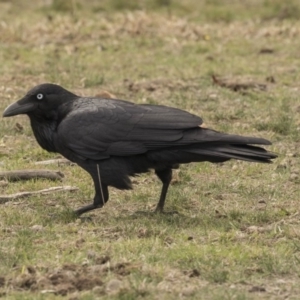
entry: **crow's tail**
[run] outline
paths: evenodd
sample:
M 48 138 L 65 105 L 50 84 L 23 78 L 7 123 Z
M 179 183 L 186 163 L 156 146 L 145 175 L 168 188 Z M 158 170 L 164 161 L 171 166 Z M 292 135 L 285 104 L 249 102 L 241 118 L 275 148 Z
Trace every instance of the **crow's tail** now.
M 223 162 L 230 159 L 234 159 L 262 163 L 271 163 L 271 160 L 277 157 L 276 154 L 268 151 L 262 147 L 255 145 L 271 145 L 271 142 L 265 139 L 261 138 L 243 136 L 226 134 L 205 128 L 199 128 L 191 130 L 185 132 L 183 138 L 166 149 L 149 153 L 150 158 L 156 161 L 165 162 L 184 163 L 205 161 L 216 162 Z
M 205 157 L 209 158 L 208 161 L 223 161 L 231 159 L 234 159 L 247 161 L 263 163 L 271 163 L 271 160 L 277 157 L 277 155 L 273 153 L 268 151 L 261 147 L 244 144 L 219 144 L 215 145 L 202 145 L 196 148 L 185 149 L 184 151 L 193 155 L 199 156 L 200 161 Z M 196 157 L 193 158 L 196 159 Z

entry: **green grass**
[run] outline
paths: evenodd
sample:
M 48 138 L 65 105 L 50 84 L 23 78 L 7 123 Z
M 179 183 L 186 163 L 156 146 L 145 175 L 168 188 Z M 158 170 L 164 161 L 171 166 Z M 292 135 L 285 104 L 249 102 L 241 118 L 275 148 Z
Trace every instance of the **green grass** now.
M 39 83 L 48 82 L 58 83 L 78 94 L 91 96 L 106 90 L 120 98 L 136 102 L 168 105 L 187 110 L 203 117 L 206 126 L 221 131 L 270 139 L 274 144 L 267 148 L 279 154 L 273 165 L 262 165 L 233 161 L 218 165 L 207 163 L 186 165 L 175 171 L 174 181 L 169 191 L 165 207 L 167 211 L 179 211 L 178 215 L 157 215 L 151 213 L 158 201 L 161 185 L 153 173 L 134 178 L 134 191 L 110 190 L 110 200 L 104 208 L 77 220 L 71 211 L 92 201 L 93 187 L 90 176 L 77 166 L 51 165 L 45 167 L 65 174 L 63 182 L 36 180 L 0 185 L 1 194 L 11 194 L 23 191 L 34 191 L 58 185 L 70 185 L 79 187 L 77 192 L 34 196 L 1 204 L 0 217 L 0 295 L 7 299 L 220 299 L 298 299 L 300 291 L 299 156 L 299 66 L 300 6 L 297 1 L 290 1 L 288 5 L 281 1 L 218 1 L 175 0 L 139 1 L 91 1 L 87 4 L 80 0 L 66 1 L 55 0 L 51 2 L 0 1 L 0 36 L 0 80 L 1 110 L 24 95 L 27 90 Z M 42 150 L 35 141 L 27 118 L 20 116 L 0 120 L 0 166 L 2 170 L 46 168 L 33 164 L 38 161 L 59 157 Z M 254 82 L 267 85 L 266 90 L 249 89 L 236 92 L 213 83 L 212 74 L 229 82 Z M 273 84 L 266 79 L 271 75 L 276 80 Z M 23 129 L 17 129 L 16 123 L 21 124 Z

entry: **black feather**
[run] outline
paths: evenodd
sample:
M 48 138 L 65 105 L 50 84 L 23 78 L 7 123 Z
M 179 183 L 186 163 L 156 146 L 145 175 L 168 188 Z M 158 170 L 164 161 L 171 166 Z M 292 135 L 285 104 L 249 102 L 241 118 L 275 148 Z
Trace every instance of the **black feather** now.
M 102 206 L 108 199 L 108 186 L 113 186 L 120 189 L 131 189 L 130 177 L 154 169 L 163 184 L 161 196 L 156 211 L 162 211 L 168 187 L 172 177 L 172 168 L 184 163 L 207 161 L 215 163 L 233 159 L 264 163 L 268 163 L 277 156 L 257 145 L 270 145 L 270 141 L 259 138 L 225 134 L 213 130 L 200 127 L 203 119 L 180 109 L 157 105 L 138 105 L 122 100 L 79 97 L 57 85 L 49 84 L 44 84 L 35 87 L 27 93 L 24 98 L 8 107 L 4 112 L 4 117 L 20 114 L 25 114 L 29 116 L 34 134 L 41 147 L 51 152 L 57 152 L 76 163 L 90 173 L 93 179 L 95 187 L 95 194 L 94 203 L 77 210 L 77 215 Z M 43 94 L 42 100 L 37 99 L 37 94 Z

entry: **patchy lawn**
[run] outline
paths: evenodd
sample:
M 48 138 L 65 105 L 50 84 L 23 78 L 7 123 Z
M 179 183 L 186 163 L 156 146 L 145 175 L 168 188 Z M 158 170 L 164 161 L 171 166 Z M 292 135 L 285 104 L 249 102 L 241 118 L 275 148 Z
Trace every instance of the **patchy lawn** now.
M 150 299 L 299 299 L 300 291 L 300 176 L 300 115 L 299 91 L 300 87 L 300 3 L 291 0 L 288 5 L 281 1 L 222 1 L 186 0 L 126 1 L 120 0 L 90 1 L 88 5 L 81 1 L 0 1 L 0 81 L 1 111 L 35 85 L 44 82 L 57 83 L 81 95 L 95 95 L 107 92 L 137 103 L 150 103 L 174 106 L 202 116 L 207 127 L 232 133 L 264 137 L 273 141 L 269 149 L 280 155 L 271 166 L 232 161 L 217 165 L 206 163 L 183 165 L 176 173 L 166 201 L 166 211 L 178 210 L 178 215 L 158 215 L 151 213 L 158 201 L 161 185 L 153 173 L 134 178 L 134 191 L 110 190 L 110 200 L 104 208 L 74 220 L 70 211 L 92 201 L 93 193 L 92 178 L 77 166 L 65 164 L 36 165 L 36 162 L 61 157 L 44 151 L 35 142 L 27 117 L 1 119 L 0 156 L 1 171 L 21 169 L 49 169 L 64 173 L 63 181 L 35 180 L 14 182 L 0 181 L 1 195 L 40 190 L 61 185 L 78 187 L 77 191 L 33 196 L 0 204 L 0 296 L 9 299 Z

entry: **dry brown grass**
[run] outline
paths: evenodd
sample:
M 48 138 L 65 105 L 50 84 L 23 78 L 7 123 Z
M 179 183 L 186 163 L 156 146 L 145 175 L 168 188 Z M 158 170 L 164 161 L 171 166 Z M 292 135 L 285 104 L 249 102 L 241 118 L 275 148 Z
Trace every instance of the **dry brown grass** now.
M 140 103 L 151 103 L 175 106 L 202 116 L 207 127 L 233 133 L 266 137 L 275 143 L 269 149 L 279 153 L 279 158 L 271 165 L 260 165 L 234 161 L 219 165 L 206 163 L 183 166 L 177 172 L 168 196 L 166 210 L 179 210 L 179 215 L 138 214 L 137 211 L 152 211 L 158 199 L 160 184 L 152 173 L 134 179 L 134 190 L 126 192 L 111 189 L 109 203 L 101 210 L 91 213 L 89 218 L 74 220 L 70 211 L 90 201 L 93 196 L 93 189 L 89 175 L 74 165 L 52 165 L 48 168 L 64 173 L 64 184 L 80 187 L 78 192 L 46 196 L 42 195 L 3 204 L 0 213 L 0 294 L 9 299 L 59 299 L 65 297 L 72 299 L 179 299 L 298 299 L 300 291 L 299 268 L 300 251 L 299 196 L 299 72 L 300 24 L 297 18 L 300 6 L 295 2 L 291 3 L 292 10 L 279 2 L 243 1 L 184 1 L 182 5 L 176 1 L 156 1 L 154 6 L 144 0 L 142 9 L 130 0 L 131 11 L 119 0 L 101 2 L 92 1 L 88 7 L 77 0 L 63 7 L 61 1 L 52 1 L 48 6 L 43 2 L 0 1 L 0 90 L 2 110 L 10 103 L 22 96 L 32 86 L 44 82 L 58 83 L 81 95 L 96 95 L 105 91 L 117 97 Z M 34 162 L 58 157 L 42 150 L 34 140 L 27 118 L 18 117 L 1 120 L 0 165 L 2 170 L 25 169 L 40 169 Z M 1 194 L 38 190 L 59 184 L 45 180 L 33 180 L 28 182 L 0 183 Z M 212 75 L 232 84 L 253 82 L 265 85 L 265 89 L 257 89 L 254 85 L 237 91 L 213 82 Z

